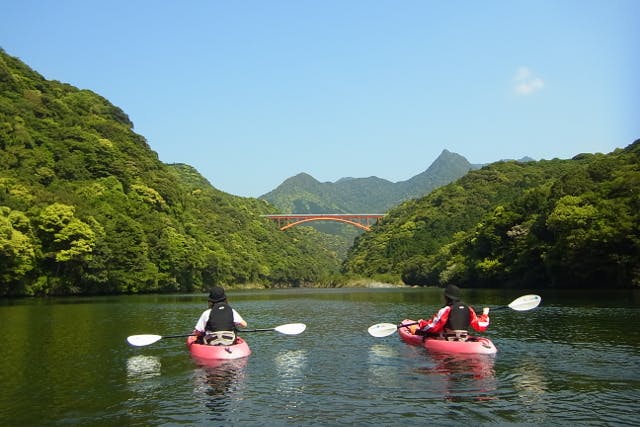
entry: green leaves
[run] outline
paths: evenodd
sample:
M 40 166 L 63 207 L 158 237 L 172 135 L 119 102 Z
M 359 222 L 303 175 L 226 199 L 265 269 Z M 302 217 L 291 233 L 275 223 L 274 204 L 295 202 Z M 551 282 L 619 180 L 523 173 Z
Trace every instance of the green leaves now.
M 0 293 L 4 293 L 8 291 L 8 287 L 10 283 L 15 283 L 25 277 L 29 272 L 33 270 L 36 264 L 36 254 L 38 249 L 32 235 L 29 220 L 23 212 L 13 211 L 6 207 L 0 207 Z
M 451 281 L 466 287 L 497 286 L 519 287 L 552 285 L 562 287 L 637 286 L 640 282 L 640 229 L 640 202 L 636 192 L 640 181 L 639 140 L 625 149 L 610 154 L 583 155 L 570 160 L 555 160 L 519 164 L 512 162 L 492 164 L 479 171 L 472 171 L 460 180 L 436 190 L 425 198 L 408 202 L 388 212 L 384 222 L 358 240 L 345 263 L 345 272 L 364 275 L 384 273 L 400 275 L 406 284 L 443 286 Z

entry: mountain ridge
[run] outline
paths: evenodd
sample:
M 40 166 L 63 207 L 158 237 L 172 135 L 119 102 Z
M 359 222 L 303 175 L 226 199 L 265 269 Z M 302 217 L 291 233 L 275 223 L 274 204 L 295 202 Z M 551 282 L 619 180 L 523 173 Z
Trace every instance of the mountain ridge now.
M 478 169 L 484 165 L 472 164 L 462 155 L 444 149 L 426 170 L 406 180 L 394 182 L 374 176 L 364 178 L 344 177 L 334 182 L 320 182 L 304 171 L 285 180 L 275 189 L 258 197 L 283 210 L 292 213 L 322 213 L 385 212 L 394 206 L 406 200 L 424 196 L 434 189 L 460 178 L 471 170 Z

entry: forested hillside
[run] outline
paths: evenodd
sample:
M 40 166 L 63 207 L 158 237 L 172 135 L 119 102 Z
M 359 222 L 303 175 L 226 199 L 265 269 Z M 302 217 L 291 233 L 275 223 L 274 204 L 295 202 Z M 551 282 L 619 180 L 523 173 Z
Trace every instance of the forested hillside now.
M 459 180 L 436 190 L 424 198 L 409 201 L 392 210 L 373 230 L 358 237 L 343 266 L 343 271 L 349 274 L 384 277 L 388 280 L 400 279 L 410 285 L 444 285 L 451 282 L 467 287 L 537 287 L 546 286 L 580 288 L 613 287 L 639 287 L 640 281 L 640 139 L 624 149 L 608 154 L 580 154 L 569 160 L 556 160 L 523 163 L 513 162 L 499 162 L 471 172 Z
M 190 166 L 162 164 L 143 136 L 134 133 L 131 121 L 123 111 L 95 93 L 55 81 L 48 81 L 25 64 L 0 50 L 0 295 L 95 294 L 201 290 L 213 283 L 231 284 L 298 285 L 304 282 L 330 281 L 339 267 L 335 253 L 323 248 L 316 231 L 302 227 L 285 233 L 259 215 L 277 212 L 262 200 L 235 197 L 217 190 Z

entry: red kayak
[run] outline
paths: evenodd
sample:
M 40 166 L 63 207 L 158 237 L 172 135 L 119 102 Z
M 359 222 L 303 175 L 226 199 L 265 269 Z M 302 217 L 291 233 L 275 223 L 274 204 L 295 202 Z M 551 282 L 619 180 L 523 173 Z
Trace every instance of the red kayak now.
M 497 349 L 489 339 L 484 337 L 470 336 L 464 341 L 450 341 L 444 338 L 424 337 L 413 333 L 417 325 L 413 325 L 413 327 L 409 326 L 398 328 L 400 338 L 405 342 L 412 345 L 422 346 L 431 351 L 443 353 L 458 354 L 493 354 L 497 353 Z M 415 324 L 416 321 L 409 319 L 404 319 L 401 324 Z
M 212 360 L 227 360 L 247 357 L 252 353 L 246 341 L 238 336 L 236 339 L 236 343 L 229 346 L 204 345 L 195 343 L 196 337 L 190 335 L 187 339 L 187 346 L 189 349 L 191 354 L 194 358 Z

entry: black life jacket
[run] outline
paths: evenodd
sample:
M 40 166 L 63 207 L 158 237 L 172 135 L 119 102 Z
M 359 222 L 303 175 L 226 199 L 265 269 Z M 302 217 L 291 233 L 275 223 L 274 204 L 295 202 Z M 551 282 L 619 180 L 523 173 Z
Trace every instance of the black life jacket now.
M 216 332 L 217 331 L 235 331 L 235 325 L 233 319 L 233 310 L 228 304 L 224 302 L 213 304 L 206 326 L 206 331 Z
M 469 307 L 461 301 L 455 301 L 450 305 L 451 309 L 450 310 L 448 319 L 445 325 L 445 329 L 456 330 L 468 330 L 470 323 L 470 314 Z

